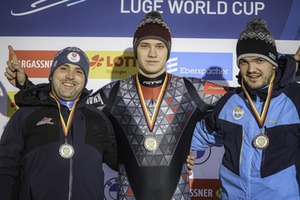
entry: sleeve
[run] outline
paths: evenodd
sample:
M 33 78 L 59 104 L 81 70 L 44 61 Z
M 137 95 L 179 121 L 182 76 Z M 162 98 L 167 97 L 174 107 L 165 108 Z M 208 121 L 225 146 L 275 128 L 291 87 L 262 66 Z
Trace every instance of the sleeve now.
M 32 87 L 36 85 L 32 83 L 28 78 L 27 74 L 25 74 L 26 78 L 26 79 L 23 85 L 20 85 L 20 84 L 17 79 L 15 79 L 16 83 L 16 87 L 21 90 L 33 88 Z
M 115 99 L 119 86 L 119 81 L 115 81 L 117 82 L 112 82 L 106 85 L 99 89 L 90 96 L 87 100 L 87 104 L 89 104 L 93 105 L 97 107 L 105 107 L 111 104 Z
M 221 97 L 222 98 L 230 89 L 231 88 L 225 86 L 217 85 L 213 83 L 197 78 L 192 78 L 188 77 L 190 78 L 184 78 L 187 88 L 191 96 L 201 111 L 203 112 L 207 109 L 214 107 Z
M 236 91 L 231 91 L 226 94 L 219 100 L 211 113 L 203 118 L 199 123 L 198 121 L 194 130 L 192 139 L 191 148 L 193 150 L 198 150 L 208 148 L 215 146 L 219 147 L 223 146 L 224 136 L 224 134 L 223 121 L 219 119 L 219 116 L 221 112 L 224 108 L 224 106 L 226 103 L 235 92 Z
M 23 144 L 22 127 L 24 127 L 20 125 L 22 118 L 19 114 L 18 110 L 12 117 L 9 121 L 2 135 L 0 143 L 0 191 L 1 199 L 18 199 L 20 188 L 21 187 L 20 182 L 20 176 L 21 170 L 20 161 L 21 153 L 23 149 Z
M 282 72 L 282 76 L 280 82 L 280 83 L 282 87 L 287 85 L 295 81 L 296 73 L 296 62 L 294 58 L 290 56 L 281 56 L 278 60 L 278 67 Z
M 191 149 L 193 150 L 197 150 L 209 148 L 213 146 L 215 146 L 219 147 L 223 146 L 223 135 L 219 132 L 215 131 L 211 133 L 206 129 L 205 120 L 206 119 L 204 119 L 199 122 L 197 122 L 195 129 L 193 133 L 192 141 L 191 145 Z
M 101 115 L 106 122 L 107 126 L 107 129 L 109 133 L 109 144 L 107 149 L 103 153 L 103 162 L 107 164 L 110 168 L 116 171 L 118 170 L 118 154 L 115 132 L 112 124 L 106 115 L 102 114 Z

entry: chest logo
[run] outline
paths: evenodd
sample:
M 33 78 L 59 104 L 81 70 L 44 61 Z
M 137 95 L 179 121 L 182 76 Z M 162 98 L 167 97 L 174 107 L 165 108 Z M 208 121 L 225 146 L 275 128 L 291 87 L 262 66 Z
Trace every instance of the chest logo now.
M 233 111 L 233 116 L 235 120 L 239 120 L 243 117 L 244 113 L 244 108 L 240 105 L 239 105 L 235 107 Z
M 53 119 L 51 118 L 45 117 L 35 125 L 38 125 L 36 126 L 47 124 L 54 124 L 51 120 Z

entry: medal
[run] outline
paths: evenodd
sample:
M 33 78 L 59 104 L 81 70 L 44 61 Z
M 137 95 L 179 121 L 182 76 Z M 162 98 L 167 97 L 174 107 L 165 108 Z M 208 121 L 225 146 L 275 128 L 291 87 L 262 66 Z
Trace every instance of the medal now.
M 71 146 L 73 145 L 71 145 L 66 142 L 66 143 L 60 146 L 59 151 L 60 155 L 64 158 L 67 159 L 71 158 L 74 154 L 74 148 Z
M 271 100 L 273 88 L 273 84 L 275 77 L 275 72 L 270 81 L 270 83 L 268 89 L 268 93 L 263 110 L 261 116 L 256 109 L 254 104 L 244 85 L 244 81 L 242 78 L 242 88 L 244 92 L 246 97 L 248 100 L 254 116 L 260 128 L 262 129 L 266 118 L 269 107 Z M 269 143 L 269 139 L 266 134 L 267 132 L 266 125 L 265 128 L 265 135 L 261 130 L 261 133 L 254 138 L 253 141 L 254 146 L 258 149 L 264 149 L 268 147 Z
M 149 151 L 153 151 L 157 149 L 158 147 L 158 142 L 156 138 L 152 136 L 152 133 L 150 137 L 149 135 L 149 137 L 145 139 L 144 143 L 144 147 Z
M 157 100 L 157 102 L 154 109 L 152 117 L 151 118 L 146 105 L 143 93 L 139 80 L 136 75 L 136 80 L 137 88 L 141 103 L 147 122 L 150 132 L 150 136 L 145 139 L 144 142 L 144 146 L 146 150 L 150 151 L 154 151 L 158 148 L 159 144 L 157 138 L 154 137 L 152 132 L 155 122 L 160 106 L 161 102 L 162 102 L 163 96 L 167 87 L 168 79 L 168 75 L 166 75 L 159 94 Z
M 76 100 L 73 106 L 69 115 L 68 121 L 67 122 L 67 126 L 65 123 L 61 113 L 61 108 L 60 103 L 55 96 L 51 93 L 50 92 L 50 96 L 56 100 L 59 110 L 61 124 L 64 132 L 65 139 L 65 143 L 61 145 L 59 149 L 59 153 L 63 158 L 68 159 L 72 158 L 72 157 L 74 154 L 74 149 L 72 145 L 68 144 L 67 139 L 68 134 L 71 124 L 75 110 L 75 108 L 79 99 L 76 99 Z
M 264 149 L 268 147 L 269 143 L 269 138 L 265 135 L 261 133 L 260 134 L 256 136 L 253 140 L 254 146 L 258 149 Z

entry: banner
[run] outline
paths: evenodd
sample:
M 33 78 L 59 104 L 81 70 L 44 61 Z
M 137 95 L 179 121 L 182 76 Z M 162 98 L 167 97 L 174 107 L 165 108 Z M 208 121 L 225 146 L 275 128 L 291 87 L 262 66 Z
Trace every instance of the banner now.
M 138 24 L 148 12 L 155 10 L 159 11 L 169 27 L 172 35 L 172 47 L 170 57 L 166 64 L 166 72 L 181 76 L 201 78 L 219 84 L 234 87 L 239 86 L 236 77 L 239 71 L 236 62 L 236 42 L 240 34 L 246 27 L 248 21 L 256 17 L 265 19 L 271 32 L 275 38 L 278 52 L 285 54 L 294 54 L 300 45 L 300 0 L 263 0 L 243 1 L 219 0 L 114 0 L 108 1 L 98 0 L 10 0 L 0 2 L 0 59 L 1 63 L 0 72 L 1 76 L 0 83 L 0 137 L 9 119 L 18 108 L 14 101 L 14 96 L 18 90 L 9 83 L 4 76 L 6 61 L 12 59 L 7 48 L 8 45 L 13 45 L 21 65 L 35 84 L 48 82 L 48 76 L 54 55 L 60 50 L 68 46 L 76 46 L 85 51 L 90 61 L 90 73 L 87 88 L 95 91 L 108 83 L 117 79 L 123 79 L 137 72 L 138 65 L 133 53 L 132 43 L 134 33 Z M 206 150 L 191 152 L 196 158 L 193 173 L 190 177 L 190 195 L 193 200 L 204 199 L 220 200 L 222 189 L 218 174 L 224 152 L 223 148 L 214 147 Z M 116 200 L 117 188 L 117 173 L 105 166 L 105 172 L 104 193 L 107 200 Z

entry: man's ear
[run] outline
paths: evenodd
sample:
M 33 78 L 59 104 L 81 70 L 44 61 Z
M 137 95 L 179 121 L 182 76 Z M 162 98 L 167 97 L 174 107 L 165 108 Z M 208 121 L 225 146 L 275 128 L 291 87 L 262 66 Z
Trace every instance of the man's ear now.
M 52 76 L 48 79 L 51 81 L 52 81 Z

